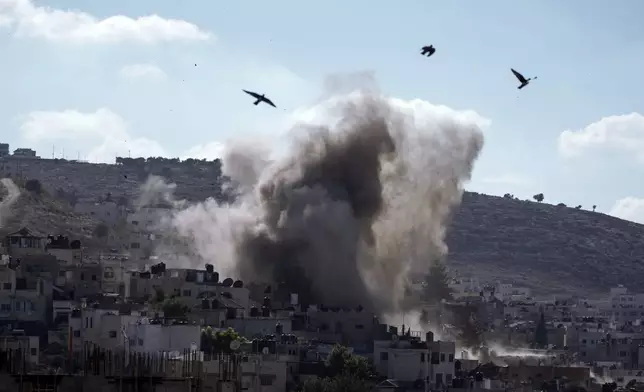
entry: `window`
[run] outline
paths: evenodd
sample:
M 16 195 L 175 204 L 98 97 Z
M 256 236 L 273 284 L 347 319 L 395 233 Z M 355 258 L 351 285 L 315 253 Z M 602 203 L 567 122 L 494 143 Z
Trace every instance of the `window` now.
M 73 336 L 79 338 L 80 336 L 80 330 L 74 330 L 73 332 Z
M 259 375 L 260 380 L 260 384 L 263 386 L 268 386 L 272 385 L 274 380 L 275 376 L 271 375 Z
M 138 339 L 139 346 L 143 346 L 144 342 L 143 339 Z
M 96 281 L 97 280 L 97 276 L 93 274 L 91 277 L 92 282 L 93 281 Z
M 183 292 L 183 296 L 186 297 L 190 297 L 191 295 L 191 290 L 184 290 Z
M 132 242 L 134 243 L 131 243 L 130 248 L 133 249 L 140 249 L 140 243 L 136 242 Z
M 117 334 L 117 332 L 113 330 L 111 331 L 109 331 L 109 337 L 112 338 L 116 338 Z
M 388 352 L 381 352 L 380 355 L 380 359 L 384 361 L 388 360 Z
M 355 327 L 355 329 L 359 330 L 363 330 L 364 329 L 364 325 L 360 324 L 356 324 Z
M 136 226 L 140 223 L 138 221 L 134 220 L 130 223 L 133 223 L 131 224 Z
M 93 328 L 93 317 L 89 319 L 90 327 L 91 328 Z
M 449 362 L 454 362 L 454 354 L 449 354 Z
M 3 289 L 6 290 L 11 290 L 12 288 L 12 283 L 3 283 Z
M 425 362 L 425 353 L 421 353 L 420 356 L 420 362 L 423 363 Z
M 440 353 L 438 352 L 432 352 L 431 355 L 431 363 L 434 364 L 439 364 L 440 362 Z
M 80 280 L 84 280 L 84 273 L 81 272 L 80 276 Z
M 38 353 L 36 348 L 31 348 L 30 350 L 31 356 L 36 356 Z
M 446 358 L 444 353 L 441 353 L 440 356 L 440 362 L 445 362 L 445 360 Z
M 11 304 L 0 304 L 0 312 L 6 313 L 10 313 L 11 311 Z
M 21 310 L 21 302 L 15 302 L 15 310 L 16 312 L 20 312 Z

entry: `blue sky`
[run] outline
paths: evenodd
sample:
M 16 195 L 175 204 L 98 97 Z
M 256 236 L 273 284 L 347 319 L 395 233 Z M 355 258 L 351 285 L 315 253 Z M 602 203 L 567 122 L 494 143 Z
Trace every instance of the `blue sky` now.
M 421 1 L 389 2 L 372 0 L 301 2 L 283 0 L 244 2 L 145 0 L 64 0 L 52 1 L 0 0 L 0 137 L 13 146 L 34 146 L 42 157 L 65 154 L 68 158 L 145 152 L 178 156 L 215 154 L 221 143 L 240 137 L 267 137 L 288 125 L 294 111 L 319 97 L 326 75 L 360 71 L 373 71 L 384 93 L 403 99 L 419 99 L 461 110 L 473 110 L 492 122 L 485 132 L 485 145 L 468 188 L 490 194 L 512 193 L 524 199 L 543 191 L 547 202 L 599 207 L 597 209 L 644 223 L 644 187 L 639 180 L 644 173 L 644 116 L 644 72 L 644 3 L 638 0 L 624 0 L 617 3 L 595 0 L 549 1 Z M 250 105 L 240 88 L 265 92 L 281 106 L 278 110 Z M 540 78 L 519 93 L 509 67 Z M 438 51 L 430 60 L 419 56 L 418 48 L 433 43 Z M 135 20 L 153 14 L 158 18 Z

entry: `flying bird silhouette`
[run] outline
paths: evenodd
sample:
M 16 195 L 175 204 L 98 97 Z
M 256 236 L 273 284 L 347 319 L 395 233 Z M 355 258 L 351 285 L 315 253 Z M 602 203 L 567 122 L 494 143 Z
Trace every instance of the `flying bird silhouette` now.
M 537 78 L 536 76 L 532 78 L 528 78 L 526 79 L 522 74 L 517 71 L 513 69 L 511 69 L 511 70 L 515 77 L 519 80 L 521 84 L 516 88 L 521 89 L 528 85 L 531 80 L 536 80 Z
M 243 90 L 241 90 L 248 94 L 255 98 L 256 98 L 256 100 L 253 105 L 257 105 L 261 102 L 264 102 L 269 105 L 276 108 L 276 105 L 269 99 L 265 97 L 265 94 L 259 94 L 251 91 Z
M 431 46 L 425 46 L 421 48 L 421 55 L 429 57 L 434 54 L 436 50 L 433 45 L 429 45 Z

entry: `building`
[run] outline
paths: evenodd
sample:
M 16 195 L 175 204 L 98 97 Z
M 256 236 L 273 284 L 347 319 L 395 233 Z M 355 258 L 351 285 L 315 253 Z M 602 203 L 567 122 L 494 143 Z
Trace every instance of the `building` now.
M 433 388 L 440 389 L 450 385 L 455 373 L 455 342 L 434 341 L 432 332 L 426 333 L 424 342 L 420 338 L 420 334 L 411 332 L 399 334 L 396 327 L 391 327 L 386 331 L 382 329 L 387 327 L 383 325 L 380 329 L 378 339 L 374 341 L 374 351 L 373 358 L 375 368 L 379 375 L 388 379 L 408 383 L 416 383 L 423 386 L 427 385 Z
M 10 155 L 10 148 L 9 150 L 10 145 L 7 143 L 0 143 L 0 157 L 5 157 Z

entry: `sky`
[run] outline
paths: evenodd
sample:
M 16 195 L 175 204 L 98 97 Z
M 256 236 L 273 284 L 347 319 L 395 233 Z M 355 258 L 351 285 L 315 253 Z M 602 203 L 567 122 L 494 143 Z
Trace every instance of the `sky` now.
M 623 0 L 615 4 L 599 0 L 547 0 L 519 2 L 515 0 L 463 1 L 408 0 L 400 3 L 371 0 L 299 2 L 285 0 L 221 2 L 198 0 L 179 2 L 172 0 L 0 0 L 0 142 L 37 149 L 39 156 L 112 162 L 115 156 L 163 156 L 216 158 L 230 140 L 245 139 L 260 142 L 281 134 L 317 99 L 331 76 L 359 72 L 372 73 L 384 94 L 477 119 L 484 129 L 485 145 L 467 189 L 494 195 L 510 193 L 524 200 L 543 192 L 546 203 L 576 205 L 644 223 L 644 155 L 644 27 L 639 19 L 644 13 L 642 0 Z M 253 105 L 241 88 L 266 93 L 279 108 Z M 520 92 L 509 68 L 539 78 Z M 438 50 L 429 60 L 419 55 L 419 48 L 430 43 Z

